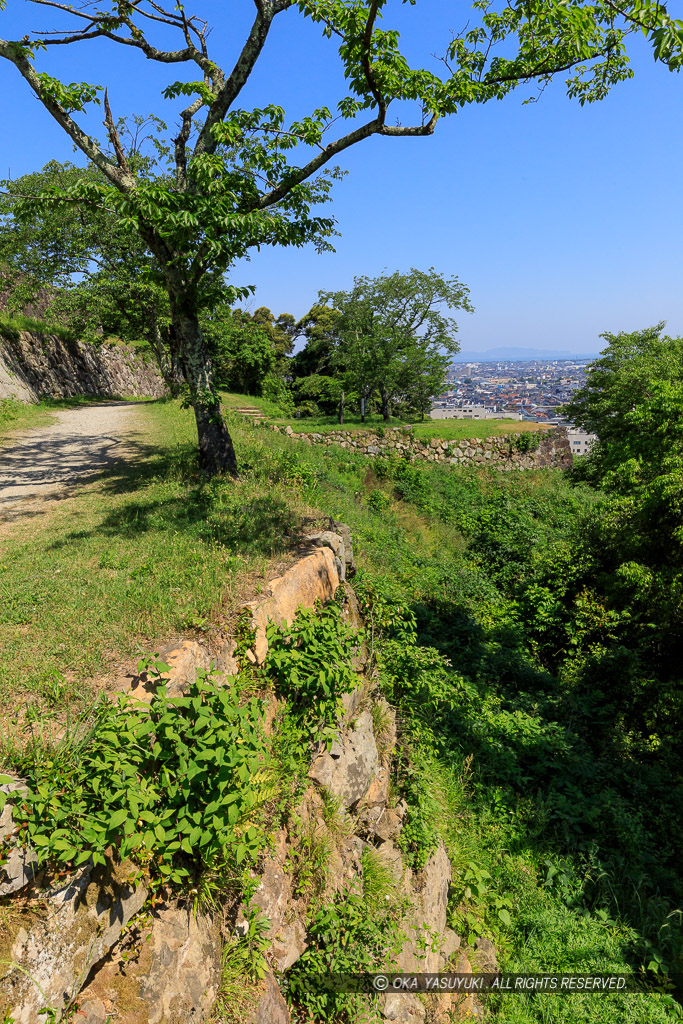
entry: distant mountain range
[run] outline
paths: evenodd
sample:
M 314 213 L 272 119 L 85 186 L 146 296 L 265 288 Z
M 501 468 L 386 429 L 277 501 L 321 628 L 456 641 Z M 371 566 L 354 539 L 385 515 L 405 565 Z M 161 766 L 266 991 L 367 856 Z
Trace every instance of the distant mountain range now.
M 578 354 L 565 350 L 551 350 L 517 347 L 499 347 L 478 352 L 468 351 L 461 351 L 454 356 L 453 362 L 484 362 L 500 360 L 506 361 L 519 360 L 552 359 L 584 360 L 590 360 L 598 358 L 597 354 Z

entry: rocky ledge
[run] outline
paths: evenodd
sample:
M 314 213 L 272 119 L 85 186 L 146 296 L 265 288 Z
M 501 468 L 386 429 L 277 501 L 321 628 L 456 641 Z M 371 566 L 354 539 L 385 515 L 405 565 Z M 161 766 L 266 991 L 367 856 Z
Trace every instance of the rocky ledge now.
M 56 1021 L 77 1017 L 84 1024 L 199 1024 L 210 1019 L 221 990 L 222 947 L 248 932 L 248 915 L 256 908 L 269 922 L 268 970 L 260 985 L 251 987 L 244 1024 L 289 1024 L 291 1015 L 278 983 L 308 949 L 310 912 L 292 871 L 304 835 L 325 836 L 330 858 L 318 898 L 320 906 L 361 887 L 368 854 L 388 872 L 402 900 L 401 945 L 392 971 L 472 970 L 468 956 L 446 919 L 451 867 L 445 848 L 439 846 L 419 871 L 409 868 L 399 847 L 407 805 L 391 795 L 389 780 L 398 737 L 395 713 L 378 692 L 360 643 L 355 666 L 357 686 L 347 694 L 336 740 L 312 759 L 307 785 L 288 824 L 274 834 L 253 878 L 250 903 L 218 906 L 209 914 L 178 901 L 150 897 L 145 870 L 111 856 L 105 867 L 84 866 L 66 878 L 33 877 L 31 852 L 12 849 L 12 802 L 7 804 L 0 825 L 5 854 L 0 880 L 6 912 L 0 935 L 0 1014 L 18 1024 L 35 1024 L 41 1011 L 50 1006 Z M 342 523 L 309 538 L 297 561 L 272 583 L 264 599 L 246 606 L 255 642 L 242 656 L 259 663 L 267 653 L 265 626 L 268 620 L 292 622 L 298 608 L 328 600 L 344 586 L 346 620 L 357 629 L 361 624 L 358 603 L 344 576 L 354 565 L 349 533 Z M 445 993 L 430 996 L 428 1005 L 415 995 L 390 993 L 380 997 L 378 1011 L 391 1024 L 438 1024 L 478 1015 L 481 1009 L 470 997 Z M 120 680 L 118 686 L 144 699 L 163 681 L 172 693 L 184 694 L 200 669 L 208 667 L 208 653 L 191 641 L 164 655 L 169 669 L 161 678 Z M 235 645 L 226 645 L 217 679 L 226 686 L 237 667 Z M 22 799 L 21 780 L 10 785 L 10 801 Z M 495 969 L 495 951 L 487 950 L 487 969 Z M 330 800 L 336 808 L 336 827 L 329 823 Z M 266 715 L 265 730 L 272 729 L 273 715 Z

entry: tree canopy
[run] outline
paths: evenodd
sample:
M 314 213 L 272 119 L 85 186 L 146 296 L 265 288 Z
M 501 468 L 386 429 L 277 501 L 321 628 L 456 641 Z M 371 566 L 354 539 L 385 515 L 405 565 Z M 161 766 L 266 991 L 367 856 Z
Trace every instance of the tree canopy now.
M 649 588 L 660 569 L 665 572 L 664 590 L 680 591 L 683 586 L 683 339 L 663 336 L 664 324 L 632 333 L 605 334 L 608 346 L 589 371 L 585 386 L 576 392 L 564 411 L 579 425 L 597 434 L 598 440 L 577 471 L 592 480 L 611 496 L 610 516 L 604 520 L 602 543 L 621 567 L 618 571 L 647 582 Z M 675 586 L 670 572 L 676 575 Z
M 245 294 L 222 280 L 234 262 L 255 246 L 313 244 L 328 249 L 335 222 L 312 211 L 330 198 L 330 187 L 339 173 L 332 163 L 342 152 L 370 137 L 409 138 L 432 135 L 439 119 L 467 105 L 501 98 L 524 82 L 546 82 L 556 74 L 566 74 L 568 91 L 582 103 L 601 99 L 615 83 L 630 76 L 624 36 L 640 27 L 652 38 L 656 55 L 677 67 L 680 28 L 659 4 L 636 0 L 622 4 L 608 0 L 525 0 L 524 4 L 474 0 L 470 21 L 446 45 L 438 71 L 411 63 L 391 22 L 390 0 L 254 0 L 254 22 L 231 67 L 222 68 L 210 54 L 209 24 L 181 7 L 166 8 L 148 0 L 114 0 L 78 8 L 52 0 L 31 0 L 32 4 L 60 14 L 53 28 L 39 32 L 26 31 L 16 40 L 0 38 L 0 56 L 12 63 L 39 101 L 99 173 L 100 179 L 80 180 L 21 201 L 21 213 L 29 217 L 37 205 L 60 200 L 112 212 L 121 228 L 135 230 L 153 258 L 154 280 L 168 293 L 170 332 L 196 415 L 201 463 L 206 474 L 237 470 L 235 453 L 222 417 L 211 357 L 199 320 L 200 312 L 219 302 Z M 167 139 L 171 173 L 151 177 L 129 160 L 105 87 L 81 81 L 65 82 L 38 68 L 43 50 L 86 45 L 95 38 L 135 51 L 163 66 L 196 68 L 196 81 L 170 77 L 163 96 L 180 103 L 178 132 Z M 258 62 L 274 20 L 289 9 L 319 25 L 324 36 L 336 45 L 348 89 L 333 108 L 312 103 L 309 115 L 290 122 L 277 101 L 252 110 L 239 107 L 240 95 Z M 88 134 L 78 122 L 92 104 L 103 104 L 105 135 Z M 67 75 L 74 77 L 75 59 L 70 55 Z M 176 33 L 177 48 L 167 48 L 171 34 Z
M 356 277 L 351 291 L 320 293 L 319 301 L 337 313 L 334 329 L 338 340 L 330 358 L 331 367 L 346 388 L 367 401 L 375 391 L 379 395 L 384 419 L 389 420 L 392 407 L 399 403 L 424 410 L 428 397 L 441 390 L 451 354 L 458 351 L 456 323 L 441 308 L 472 310 L 467 289 L 456 277 L 446 279 L 433 269 L 421 271 L 414 268 L 408 273 L 386 273 L 375 278 Z
M 598 435 L 598 441 L 575 467 L 574 476 L 589 479 L 602 491 L 571 551 L 549 551 L 520 600 L 523 612 L 533 624 L 534 641 L 551 668 L 564 658 L 567 678 L 580 680 L 585 699 L 614 709 L 614 718 L 646 737 L 653 733 L 679 746 L 683 690 L 680 655 L 683 633 L 683 339 L 665 337 L 662 325 L 631 333 L 606 334 L 607 348 L 589 369 L 586 382 L 564 409 L 576 423 Z

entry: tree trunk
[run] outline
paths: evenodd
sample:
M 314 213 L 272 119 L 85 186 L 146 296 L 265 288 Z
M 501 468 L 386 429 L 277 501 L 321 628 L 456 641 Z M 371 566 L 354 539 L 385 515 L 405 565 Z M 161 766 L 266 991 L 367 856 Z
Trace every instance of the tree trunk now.
M 148 335 L 148 341 L 154 353 L 159 371 L 172 397 L 178 397 L 182 389 L 183 377 L 178 355 L 177 346 L 172 325 L 167 333 L 167 341 L 165 345 L 157 322 L 154 318 L 150 324 Z
M 389 422 L 391 414 L 389 396 L 385 388 L 380 389 L 382 415 L 385 422 Z
M 339 424 L 343 426 L 344 420 L 344 416 L 345 394 L 343 390 L 340 396 L 338 418 L 339 416 Z
M 173 313 L 173 326 L 184 374 L 190 393 L 190 401 L 193 407 L 197 425 L 200 465 L 204 474 L 209 478 L 224 473 L 237 476 L 237 462 L 233 444 L 223 418 L 218 394 L 214 386 L 212 362 L 196 314 L 182 313 L 175 309 Z

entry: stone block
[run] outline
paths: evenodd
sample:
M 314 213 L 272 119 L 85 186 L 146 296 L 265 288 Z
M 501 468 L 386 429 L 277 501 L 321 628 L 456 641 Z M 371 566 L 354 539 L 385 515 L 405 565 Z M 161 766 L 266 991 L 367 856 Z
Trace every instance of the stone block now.
M 252 625 L 256 632 L 254 651 L 257 663 L 262 665 L 268 650 L 266 628 L 269 622 L 275 622 L 278 626 L 292 623 L 299 608 L 313 609 L 317 600 L 324 604 L 332 599 L 340 582 L 334 552 L 329 547 L 321 547 L 298 561 L 280 577 L 270 582 L 269 587 L 270 595 L 263 600 L 251 602 L 245 606 L 252 614 Z
M 408 992 L 388 992 L 380 999 L 380 1012 L 383 1018 L 393 1024 L 424 1024 L 426 1017 L 426 1009 L 424 1005 L 415 994 Z
M 200 1024 L 208 1018 L 220 989 L 220 930 L 218 921 L 200 912 L 195 915 L 191 908 L 172 904 L 154 912 L 150 930 L 141 937 L 138 960 L 123 960 L 116 956 L 97 971 L 79 999 L 79 1021 L 82 1013 L 88 1024 L 99 1024 L 102 1007 L 108 1015 L 105 1019 L 127 1024 Z
M 309 777 L 319 784 L 324 786 L 342 801 L 347 808 L 353 808 L 366 793 L 378 766 L 378 754 L 373 731 L 371 712 L 365 711 L 358 717 L 353 728 L 340 740 L 335 742 L 329 752 L 325 751 L 316 758 L 309 772 Z
M 290 1020 L 289 1009 L 277 982 L 272 972 L 268 972 L 262 984 L 257 1003 L 249 1024 L 289 1024 Z
M 60 1011 L 75 998 L 93 967 L 103 959 L 118 940 L 123 929 L 144 902 L 148 891 L 143 883 L 133 881 L 134 869 L 130 861 L 120 865 L 110 862 L 103 868 L 85 867 L 76 873 L 65 886 L 45 893 L 45 911 L 40 916 L 30 917 L 14 936 L 8 957 L 9 965 L 0 966 L 0 1014 L 5 1013 L 17 1024 L 36 1024 L 39 1012 L 46 1004 Z
M 36 852 L 28 848 L 12 848 L 6 855 L 6 859 L 0 858 L 0 897 L 4 897 L 18 892 L 26 886 L 34 877 L 37 869 L 38 859 Z
M 148 676 L 144 672 L 141 676 L 127 677 L 119 680 L 116 686 L 118 692 L 127 692 L 134 699 L 149 703 L 160 685 L 165 685 L 169 697 L 179 697 L 188 692 L 192 683 L 196 681 L 198 671 L 202 669 L 208 671 L 211 665 L 211 660 L 207 652 L 196 641 L 186 640 L 181 643 L 162 648 L 159 652 L 159 660 L 169 665 L 169 670 L 158 677 Z
M 311 535 L 305 538 L 305 543 L 312 546 L 323 547 L 328 547 L 333 553 L 335 557 L 335 562 L 340 582 L 344 581 L 346 577 L 346 564 L 345 543 L 342 537 L 338 533 L 326 530 Z

